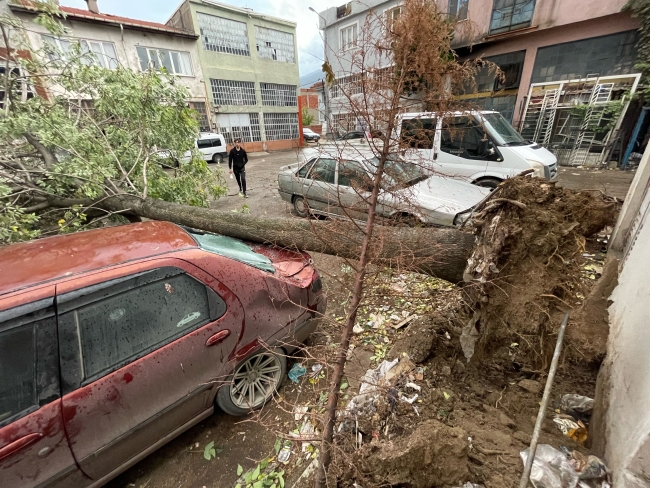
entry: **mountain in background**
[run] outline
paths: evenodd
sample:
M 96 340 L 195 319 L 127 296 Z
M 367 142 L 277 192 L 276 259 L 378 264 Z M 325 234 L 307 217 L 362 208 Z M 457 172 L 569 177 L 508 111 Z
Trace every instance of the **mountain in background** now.
M 317 70 L 300 77 L 300 88 L 308 88 L 322 79 L 324 79 L 324 74 L 321 70 Z

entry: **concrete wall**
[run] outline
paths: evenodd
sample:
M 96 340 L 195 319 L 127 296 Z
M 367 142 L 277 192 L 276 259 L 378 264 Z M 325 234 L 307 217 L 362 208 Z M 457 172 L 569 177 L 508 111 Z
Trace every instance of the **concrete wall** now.
M 650 355 L 647 348 L 650 343 L 650 314 L 648 306 L 650 302 L 650 148 L 645 153 L 625 201 L 624 207 L 614 232 L 610 253 L 612 259 L 620 258 L 620 273 L 617 286 L 610 298 L 612 304 L 609 309 L 610 329 L 608 341 L 607 356 L 599 375 L 596 408 L 592 425 L 595 451 L 603 457 L 614 474 L 614 487 L 619 488 L 650 488 Z

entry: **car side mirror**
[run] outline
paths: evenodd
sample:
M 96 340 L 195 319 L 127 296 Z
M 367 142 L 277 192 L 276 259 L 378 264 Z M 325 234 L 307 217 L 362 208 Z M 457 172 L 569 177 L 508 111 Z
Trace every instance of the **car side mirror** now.
M 491 156 L 495 154 L 494 146 L 492 142 L 487 139 L 483 139 L 479 141 L 479 143 L 478 152 L 481 157 L 484 157 Z

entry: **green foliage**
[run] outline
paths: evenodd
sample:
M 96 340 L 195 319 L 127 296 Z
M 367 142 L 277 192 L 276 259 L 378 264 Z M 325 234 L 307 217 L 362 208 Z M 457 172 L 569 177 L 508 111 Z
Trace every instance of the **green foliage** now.
M 587 126 L 587 130 L 599 133 L 605 133 L 614 128 L 621 114 L 628 95 L 627 94 L 619 100 L 612 101 L 604 105 L 591 108 L 592 112 L 589 122 Z M 571 109 L 571 113 L 583 121 L 587 118 L 590 106 L 586 104 L 575 107 Z
M 174 76 L 158 71 L 135 72 L 123 67 L 111 70 L 96 66 L 92 53 L 83 53 L 79 45 L 73 43 L 70 52 L 58 52 L 51 45 L 32 53 L 31 59 L 16 58 L 11 61 L 25 68 L 20 76 L 6 74 L 0 78 L 7 94 L 8 106 L 0 114 L 0 142 L 3 157 L 0 163 L 0 244 L 37 237 L 46 228 L 47 233 L 70 232 L 98 223 L 97 211 L 91 208 L 94 202 L 119 193 L 155 198 L 176 203 L 206 207 L 210 201 L 226 194 L 227 186 L 220 170 L 211 170 L 195 148 L 194 141 L 199 130 L 196 113 L 186 105 L 190 95 Z M 37 21 L 55 35 L 64 34 L 65 29 L 58 21 L 58 9 L 52 0 L 41 0 L 36 4 L 43 10 Z M 23 210 L 57 198 L 78 200 L 80 204 L 59 209 L 44 208 L 28 213 Z M 49 98 L 37 96 L 23 100 L 21 88 L 26 83 L 36 86 L 46 78 Z M 16 18 L 1 17 L 0 24 L 18 31 L 22 28 Z M 44 152 L 26 138 L 26 133 L 44 146 Z M 171 162 L 179 164 L 175 169 L 163 169 Z M 49 74 L 38 78 L 23 73 Z M 43 152 L 53 154 L 49 161 Z
M 216 457 L 216 455 L 221 453 L 224 449 L 220 447 L 214 447 L 214 441 L 209 442 L 204 448 L 203 454 L 205 459 L 209 461 L 210 460 Z
M 638 20 L 641 26 L 639 30 L 639 39 L 637 43 L 637 48 L 638 62 L 634 67 L 642 73 L 641 84 L 635 95 L 645 100 L 650 100 L 650 0 L 629 0 L 622 10 L 631 12 L 632 16 Z
M 302 121 L 304 126 L 308 126 L 312 124 L 314 120 L 314 115 L 310 114 L 307 107 L 303 107 L 302 110 Z

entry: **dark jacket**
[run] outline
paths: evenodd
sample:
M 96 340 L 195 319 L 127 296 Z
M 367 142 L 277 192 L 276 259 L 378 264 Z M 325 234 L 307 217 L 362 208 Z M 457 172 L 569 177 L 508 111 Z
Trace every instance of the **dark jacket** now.
M 244 169 L 244 167 L 248 161 L 247 153 L 242 146 L 239 151 L 234 147 L 229 151 L 229 169 L 233 169 L 236 171 L 240 171 Z

